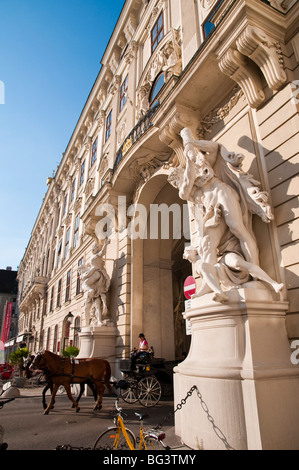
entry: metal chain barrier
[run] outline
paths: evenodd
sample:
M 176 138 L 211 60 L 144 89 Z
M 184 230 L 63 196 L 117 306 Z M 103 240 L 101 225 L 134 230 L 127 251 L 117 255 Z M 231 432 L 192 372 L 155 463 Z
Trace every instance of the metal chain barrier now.
M 178 411 L 182 409 L 183 405 L 185 405 L 189 397 L 191 397 L 195 390 L 200 401 L 203 411 L 207 414 L 207 418 L 212 425 L 213 429 L 217 436 L 223 443 L 227 450 L 235 450 L 228 442 L 226 437 L 220 429 L 215 423 L 214 419 L 211 415 L 209 411 L 208 407 L 203 398 L 201 393 L 196 385 L 193 385 L 187 393 L 186 397 L 181 400 L 177 405 L 174 411 L 172 411 L 167 415 L 166 415 L 161 423 L 154 427 L 154 429 L 161 429 L 165 422 Z M 73 447 L 69 445 L 63 445 L 61 446 L 57 446 L 55 450 L 91 450 L 91 448 Z
M 164 423 L 173 415 L 178 411 L 182 409 L 183 405 L 185 405 L 188 399 L 193 393 L 195 390 L 197 393 L 197 395 L 200 400 L 203 411 L 207 414 L 207 418 L 213 426 L 213 429 L 217 436 L 222 441 L 225 446 L 227 450 L 235 450 L 228 442 L 225 436 L 218 426 L 215 423 L 213 418 L 210 413 L 207 405 L 204 401 L 201 393 L 195 384 L 188 392 L 185 398 L 182 399 L 180 403 L 178 403 L 175 410 L 167 415 L 162 422 L 156 428 L 161 428 Z

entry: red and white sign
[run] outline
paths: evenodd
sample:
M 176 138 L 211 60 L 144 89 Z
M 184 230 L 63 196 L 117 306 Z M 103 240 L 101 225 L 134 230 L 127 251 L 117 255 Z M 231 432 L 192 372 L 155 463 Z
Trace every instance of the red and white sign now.
M 191 299 L 191 296 L 196 293 L 196 283 L 195 279 L 191 276 L 188 276 L 185 281 L 184 284 L 184 294 L 187 299 Z

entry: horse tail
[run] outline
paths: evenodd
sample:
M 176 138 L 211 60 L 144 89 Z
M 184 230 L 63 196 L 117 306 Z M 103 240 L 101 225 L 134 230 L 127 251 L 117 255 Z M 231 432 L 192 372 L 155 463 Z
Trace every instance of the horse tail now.
M 111 368 L 110 363 L 106 360 L 104 360 L 106 368 L 105 375 L 105 382 L 107 387 L 109 391 L 109 393 L 112 393 L 112 388 L 110 383 L 111 373 Z

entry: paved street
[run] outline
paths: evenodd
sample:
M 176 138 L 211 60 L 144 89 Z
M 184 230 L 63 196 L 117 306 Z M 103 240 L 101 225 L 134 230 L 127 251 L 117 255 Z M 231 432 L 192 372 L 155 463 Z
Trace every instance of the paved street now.
M 114 408 L 115 398 L 108 396 L 104 397 L 102 410 L 98 412 L 93 411 L 94 401 L 92 397 L 82 397 L 80 403 L 80 412 L 76 413 L 71 407 L 71 403 L 65 394 L 57 396 L 54 410 L 47 415 L 43 415 L 41 396 L 42 388 L 35 389 L 20 389 L 21 396 L 6 404 L 0 411 L 0 423 L 4 429 L 4 442 L 8 442 L 8 450 L 54 450 L 59 445 L 68 445 L 75 447 L 91 448 L 99 434 L 109 426 L 113 424 L 111 414 Z M 181 449 L 181 443 L 174 433 L 173 401 L 161 401 L 154 407 L 148 409 L 137 403 L 131 406 L 120 399 L 120 405 L 127 414 L 126 423 L 127 427 L 138 433 L 139 425 L 134 412 L 137 411 L 150 414 L 145 423 L 148 427 L 156 425 L 167 419 L 163 428 L 167 436 L 165 442 L 172 448 Z

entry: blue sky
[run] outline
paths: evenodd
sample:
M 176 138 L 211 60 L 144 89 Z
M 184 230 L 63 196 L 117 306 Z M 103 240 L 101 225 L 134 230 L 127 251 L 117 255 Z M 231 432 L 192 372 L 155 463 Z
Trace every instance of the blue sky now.
M 47 189 L 46 180 L 57 167 L 100 69 L 100 62 L 125 0 L 0 0 L 0 86 L 4 87 L 4 103 L 0 100 L 0 270 L 10 266 L 16 270 L 24 254 L 35 221 Z

